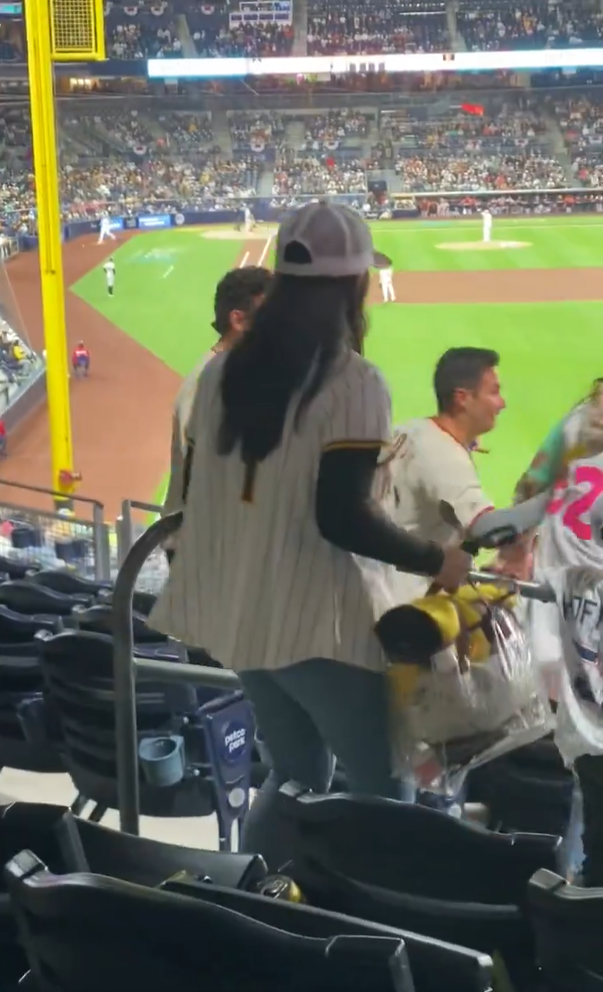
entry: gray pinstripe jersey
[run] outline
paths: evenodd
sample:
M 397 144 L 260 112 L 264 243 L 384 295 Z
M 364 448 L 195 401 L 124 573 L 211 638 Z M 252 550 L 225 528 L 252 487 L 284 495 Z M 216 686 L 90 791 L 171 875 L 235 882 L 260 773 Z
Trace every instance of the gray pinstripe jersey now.
M 289 408 L 280 445 L 258 466 L 252 493 L 244 493 L 245 469 L 238 452 L 218 457 L 215 444 L 222 408 L 219 388 L 225 356 L 220 354 L 202 370 L 189 429 L 195 446 L 186 511 L 169 580 L 149 620 L 153 628 L 165 631 L 192 646 L 202 646 L 226 666 L 235 670 L 279 668 L 307 658 L 327 657 L 380 671 L 386 664 L 372 628 L 378 611 L 366 575 L 376 567 L 332 546 L 320 535 L 315 518 L 315 489 L 321 455 L 330 448 L 386 443 L 390 436 L 390 395 L 380 373 L 358 354 L 347 353 L 295 428 L 296 402 Z M 387 566 L 380 566 L 386 581 L 395 572 Z

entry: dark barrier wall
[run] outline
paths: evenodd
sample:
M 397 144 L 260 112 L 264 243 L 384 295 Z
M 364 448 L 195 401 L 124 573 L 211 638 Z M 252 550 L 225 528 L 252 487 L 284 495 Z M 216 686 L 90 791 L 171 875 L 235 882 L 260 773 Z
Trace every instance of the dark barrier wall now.
M 2 415 L 8 435 L 13 433 L 19 424 L 29 416 L 46 398 L 46 371 L 43 367 L 37 375 L 27 382 L 14 396 Z
M 419 192 L 394 194 L 391 198 L 394 205 L 391 217 L 395 220 L 411 219 L 436 213 L 438 205 L 444 201 L 448 203 L 451 213 L 463 216 L 481 211 L 487 206 L 504 215 L 537 213 L 542 216 L 548 213 L 603 212 L 603 194 L 601 190 L 580 188 L 563 190 L 480 192 Z M 241 208 L 235 202 L 230 209 L 189 211 L 176 201 L 164 201 L 162 205 L 163 213 L 145 213 L 135 216 L 110 218 L 112 230 L 156 230 L 182 226 L 236 223 L 241 220 Z M 248 198 L 241 199 L 241 205 L 250 204 L 256 217 L 260 221 L 278 222 L 289 206 L 283 198 Z M 85 220 L 66 223 L 63 228 L 64 241 L 98 231 L 99 220 Z M 364 204 L 365 193 L 329 195 L 331 201 L 352 204 Z M 37 249 L 37 237 L 21 236 L 19 240 L 20 250 Z M 303 196 L 295 198 L 298 205 L 316 198 Z

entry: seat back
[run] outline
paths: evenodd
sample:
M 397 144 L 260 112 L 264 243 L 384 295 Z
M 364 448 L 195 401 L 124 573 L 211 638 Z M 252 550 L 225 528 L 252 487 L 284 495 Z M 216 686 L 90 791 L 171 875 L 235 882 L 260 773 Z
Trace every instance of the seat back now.
M 92 601 L 90 596 L 75 595 L 71 596 L 51 590 L 26 580 L 14 580 L 0 585 L 0 603 L 5 605 L 17 612 L 28 615 L 37 614 L 49 614 L 59 616 L 68 616 L 76 604 L 87 605 Z
M 262 924 L 235 911 L 209 903 L 100 876 L 81 874 L 59 877 L 51 875 L 33 854 L 26 850 L 6 865 L 5 876 L 28 959 L 40 992 L 104 992 L 111 988 L 126 992 L 164 992 L 169 988 L 198 988 L 202 976 L 203 985 L 217 992 L 238 988 L 255 992 L 295 992 L 307 989 L 310 974 L 313 987 L 348 992 L 350 987 L 363 992 L 413 992 L 403 942 L 396 938 L 336 937 L 330 939 L 310 938 Z
M 517 831 L 543 832 L 564 835 L 570 820 L 574 782 L 572 774 L 563 764 L 557 749 L 551 740 L 537 742 L 502 757 L 472 772 L 469 778 L 469 796 L 485 803 L 490 812 L 490 825 L 495 829 L 503 828 L 506 832 Z
M 67 595 L 78 594 L 95 597 L 101 593 L 112 589 L 112 584 L 108 582 L 97 582 L 84 578 L 68 568 L 57 569 L 44 569 L 27 573 L 27 578 L 30 583 L 40 585 L 48 589 Z
M 140 809 L 143 814 L 153 816 L 203 816 L 217 811 L 221 843 L 229 844 L 234 820 L 241 824 L 247 811 L 254 724 L 252 712 L 240 693 L 224 696 L 200 707 L 196 690 L 193 685 L 140 678 L 136 682 L 136 703 L 138 746 L 145 745 L 147 763 L 140 766 Z M 66 764 L 80 793 L 104 807 L 116 808 L 118 804 L 115 699 L 113 672 L 113 639 L 107 635 L 69 629 L 54 636 L 39 635 L 42 642 L 41 660 L 49 700 L 59 714 Z M 149 776 L 149 765 L 164 744 L 173 751 L 169 780 Z M 228 736 L 233 726 L 240 738 L 234 751 Z
M 31 575 L 32 572 L 36 571 L 36 567 L 33 563 L 29 562 L 20 561 L 16 559 L 0 556 L 0 571 L 7 574 L 13 580 L 23 579 L 27 576 Z
M 4 605 L 0 605 L 0 644 L 29 642 L 33 640 L 39 630 L 45 630 L 55 633 L 60 629 L 61 621 L 59 617 L 55 615 L 37 614 L 29 615 L 15 611 Z
M 535 975 L 532 935 L 524 911 L 528 879 L 539 866 L 555 866 L 560 838 L 542 836 L 496 835 L 435 810 L 415 805 L 350 795 L 315 796 L 289 784 L 282 789 L 279 797 L 283 816 L 293 821 L 292 874 L 313 905 L 420 932 L 451 943 L 474 947 L 489 954 L 500 953 L 512 978 L 521 987 L 528 987 Z
M 105 634 L 112 636 L 114 628 L 114 619 L 112 606 L 104 603 L 85 607 L 75 607 L 71 618 L 79 629 L 90 632 Z M 132 618 L 134 640 L 137 644 L 158 642 L 165 643 L 167 639 L 164 635 L 154 631 L 146 625 L 146 618 L 134 612 Z
M 603 944 L 601 938 L 603 930 L 603 889 L 584 889 L 573 886 L 551 871 L 541 870 L 534 875 L 528 888 L 529 914 L 535 931 L 538 959 L 546 978 L 549 992 L 603 992 Z
M 420 896 L 471 903 L 522 906 L 525 901 L 527 882 L 539 867 L 555 868 L 560 838 L 544 835 L 506 835 L 489 832 L 476 825 L 420 805 L 403 804 L 390 800 L 346 794 L 317 795 L 288 782 L 280 791 L 279 801 L 282 817 L 294 822 L 296 847 L 292 857 L 326 864 L 333 870 L 362 882 Z M 445 860 L 437 855 L 444 849 L 448 853 Z
M 236 890 L 203 881 L 183 882 L 179 879 L 165 883 L 171 890 L 233 909 L 276 927 L 315 937 L 328 937 L 337 934 L 379 936 L 396 936 L 404 940 L 415 985 L 415 992 L 482 992 L 491 989 L 493 964 L 489 956 L 478 951 L 437 940 L 419 933 L 383 925 L 364 919 L 294 903 L 266 898 L 253 892 Z
M 113 670 L 113 640 L 107 635 L 74 630 L 69 630 L 50 637 L 41 638 L 41 664 L 50 698 L 59 713 L 68 763 L 76 782 L 79 771 L 112 780 L 116 779 L 116 741 L 114 711 L 115 705 Z M 139 739 L 180 732 L 184 719 L 195 714 L 198 708 L 195 690 L 191 686 L 139 681 L 136 690 L 136 707 Z
M 175 873 L 185 871 L 197 876 L 210 878 L 214 884 L 232 888 L 246 888 L 266 877 L 266 866 L 258 855 L 197 850 L 123 833 L 74 816 L 65 807 L 41 803 L 15 802 L 5 807 L 0 807 L 0 864 L 4 865 L 25 847 L 31 849 L 56 874 L 64 874 L 78 870 L 78 846 L 80 846 L 88 868 L 92 872 L 151 887 L 156 886 Z M 76 832 L 75 844 L 69 830 L 64 828 L 69 822 Z

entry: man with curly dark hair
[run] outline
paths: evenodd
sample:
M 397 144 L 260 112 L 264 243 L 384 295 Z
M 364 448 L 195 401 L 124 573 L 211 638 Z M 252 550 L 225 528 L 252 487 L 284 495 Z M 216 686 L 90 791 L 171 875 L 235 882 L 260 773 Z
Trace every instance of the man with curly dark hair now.
M 247 328 L 253 314 L 266 295 L 273 274 L 268 269 L 257 266 L 249 266 L 231 270 L 218 283 L 214 299 L 214 320 L 212 325 L 218 335 L 218 341 L 197 366 L 182 383 L 174 405 L 171 453 L 170 479 L 163 507 L 164 515 L 182 509 L 185 476 L 184 469 L 186 445 L 185 436 L 186 426 L 192 410 L 198 378 L 202 370 L 215 354 L 229 350 Z

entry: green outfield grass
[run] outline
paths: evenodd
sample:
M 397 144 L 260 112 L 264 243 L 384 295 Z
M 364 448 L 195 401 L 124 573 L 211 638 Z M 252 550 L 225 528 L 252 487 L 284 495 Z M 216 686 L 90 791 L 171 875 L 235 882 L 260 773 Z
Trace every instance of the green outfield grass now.
M 450 346 L 473 345 L 493 347 L 502 354 L 501 375 L 508 406 L 487 443 L 491 455 L 479 457 L 478 466 L 488 492 L 499 505 L 508 499 L 514 483 L 553 421 L 587 390 L 593 377 L 603 373 L 603 217 L 496 219 L 493 230 L 494 240 L 529 242 L 528 248 L 482 252 L 441 250 L 438 244 L 481 240 L 479 221 L 375 223 L 375 245 L 392 257 L 396 271 L 472 271 L 508 268 L 528 269 L 601 267 L 601 302 L 582 302 L 484 305 L 480 304 L 376 305 L 371 310 L 367 355 L 381 366 L 392 388 L 396 420 L 432 413 L 431 375 L 438 356 Z M 101 267 L 92 270 L 71 289 L 177 372 L 186 375 L 216 338 L 211 328 L 213 290 L 220 277 L 240 256 L 242 243 L 204 239 L 196 228 L 148 233 L 124 243 L 113 252 L 117 270 L 116 294 L 112 299 L 107 296 Z M 157 499 L 165 483 L 158 481 Z

